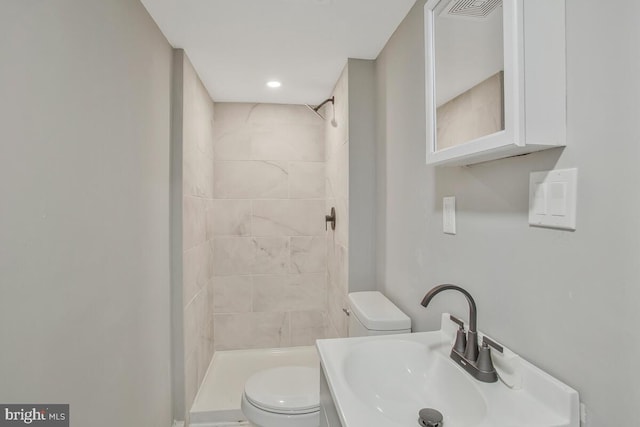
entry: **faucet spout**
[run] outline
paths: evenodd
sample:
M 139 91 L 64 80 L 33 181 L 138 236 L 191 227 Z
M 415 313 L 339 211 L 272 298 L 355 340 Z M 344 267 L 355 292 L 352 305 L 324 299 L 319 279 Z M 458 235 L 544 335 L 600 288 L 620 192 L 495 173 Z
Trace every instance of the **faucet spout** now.
M 450 284 L 443 284 L 435 287 L 428 292 L 424 297 L 421 303 L 422 306 L 426 308 L 433 298 L 438 294 L 443 291 L 448 290 L 455 290 L 461 292 L 466 298 L 468 302 L 469 306 L 469 331 L 473 333 L 477 333 L 477 311 L 476 304 L 473 298 L 469 292 L 462 288 L 456 285 Z
M 465 341 L 460 339 L 460 334 L 463 334 L 463 322 L 451 316 L 451 320 L 455 321 L 460 327 L 454 346 L 451 350 L 450 357 L 475 378 L 480 381 L 487 382 L 496 382 L 498 378 L 497 373 L 494 368 L 491 359 L 488 346 L 495 344 L 494 348 L 501 352 L 502 347 L 485 338 L 483 342 L 483 352 L 481 358 L 478 347 L 477 318 L 477 311 L 475 301 L 469 292 L 459 286 L 450 284 L 441 284 L 429 290 L 422 300 L 421 305 L 426 308 L 434 297 L 442 291 L 453 290 L 460 292 L 466 297 L 469 307 L 469 328 L 463 352 L 458 343 Z

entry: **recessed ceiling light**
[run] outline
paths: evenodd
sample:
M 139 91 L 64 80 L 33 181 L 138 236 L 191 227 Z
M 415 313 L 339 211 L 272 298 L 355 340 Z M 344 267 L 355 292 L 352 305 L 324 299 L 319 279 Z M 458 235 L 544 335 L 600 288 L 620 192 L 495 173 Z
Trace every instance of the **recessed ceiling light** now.
M 267 86 L 271 88 L 277 88 L 281 87 L 282 83 L 279 81 L 278 81 L 272 80 L 274 81 L 269 81 L 267 82 Z

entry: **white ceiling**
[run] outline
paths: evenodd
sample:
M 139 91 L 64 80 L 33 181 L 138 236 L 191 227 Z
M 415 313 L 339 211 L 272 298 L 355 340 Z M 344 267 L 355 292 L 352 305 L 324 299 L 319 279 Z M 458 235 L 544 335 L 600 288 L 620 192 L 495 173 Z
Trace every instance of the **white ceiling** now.
M 307 104 L 318 104 L 329 96 L 348 58 L 375 59 L 416 0 L 141 0 L 171 44 L 179 49 L 183 47 L 215 102 L 245 102 Z M 278 89 L 266 88 L 266 82 L 271 79 L 282 81 L 282 87 Z

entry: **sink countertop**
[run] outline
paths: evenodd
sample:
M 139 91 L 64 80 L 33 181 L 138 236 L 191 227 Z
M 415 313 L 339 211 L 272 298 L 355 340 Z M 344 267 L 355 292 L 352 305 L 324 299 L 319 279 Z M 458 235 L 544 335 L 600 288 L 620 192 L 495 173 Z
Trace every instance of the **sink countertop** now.
M 493 353 L 496 369 L 503 380 L 495 383 L 483 383 L 476 380 L 450 359 L 449 355 L 457 328 L 444 313 L 442 319 L 442 328 L 437 331 L 405 334 L 319 340 L 316 345 L 331 394 L 343 427 L 405 427 L 417 424 L 419 408 L 432 407 L 444 413 L 446 427 L 579 427 L 579 401 L 577 392 L 524 360 L 506 348 L 503 355 Z

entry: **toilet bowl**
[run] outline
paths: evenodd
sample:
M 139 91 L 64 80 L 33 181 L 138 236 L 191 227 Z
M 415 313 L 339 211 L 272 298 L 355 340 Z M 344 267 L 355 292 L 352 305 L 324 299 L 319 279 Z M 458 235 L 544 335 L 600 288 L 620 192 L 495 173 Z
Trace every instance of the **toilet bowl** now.
M 246 381 L 241 404 L 242 411 L 248 420 L 258 427 L 316 427 L 320 426 L 319 405 L 319 369 L 300 366 L 287 366 L 260 371 Z M 411 320 L 382 294 L 375 292 L 356 292 L 348 295 L 350 309 L 349 337 L 373 335 L 411 333 Z
M 241 408 L 248 420 L 259 427 L 319 427 L 319 369 L 301 366 L 287 366 L 264 370 L 253 375 L 246 382 L 241 404 Z

